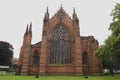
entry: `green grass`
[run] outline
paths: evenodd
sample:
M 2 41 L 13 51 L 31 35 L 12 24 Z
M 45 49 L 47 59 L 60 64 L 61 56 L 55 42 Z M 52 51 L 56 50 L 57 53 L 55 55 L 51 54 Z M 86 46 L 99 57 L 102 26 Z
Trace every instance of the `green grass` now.
M 117 74 L 114 76 L 109 75 L 105 76 L 89 76 L 87 77 L 89 78 L 85 79 L 84 76 L 39 76 L 39 78 L 35 78 L 35 76 L 24 76 L 10 75 L 0 75 L 0 80 L 116 80 L 120 80 L 120 74 Z

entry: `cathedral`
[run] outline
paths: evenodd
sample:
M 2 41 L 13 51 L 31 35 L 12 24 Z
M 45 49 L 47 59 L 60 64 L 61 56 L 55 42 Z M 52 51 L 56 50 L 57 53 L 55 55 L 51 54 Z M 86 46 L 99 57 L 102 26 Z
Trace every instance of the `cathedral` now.
M 43 21 L 42 40 L 38 42 L 35 44 L 31 44 L 32 34 L 32 23 L 29 25 L 27 25 L 26 31 L 23 38 L 23 43 L 21 48 L 20 51 L 19 59 L 17 65 L 16 74 L 23 75 L 36 75 L 34 74 L 43 75 L 98 75 L 102 74 L 103 71 L 101 62 L 98 60 L 94 54 L 94 51 L 98 48 L 99 44 L 97 40 L 92 36 L 80 36 L 79 18 L 78 17 L 75 11 L 75 8 L 73 11 L 72 17 L 69 16 L 61 6 L 60 9 L 55 13 L 53 17 L 50 18 L 48 9 L 47 7 Z

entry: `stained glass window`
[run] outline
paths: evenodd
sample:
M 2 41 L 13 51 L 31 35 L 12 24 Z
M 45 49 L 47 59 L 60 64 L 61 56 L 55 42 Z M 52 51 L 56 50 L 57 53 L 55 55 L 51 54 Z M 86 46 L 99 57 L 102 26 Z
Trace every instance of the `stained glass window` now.
M 60 25 L 56 27 L 50 34 L 51 37 L 50 42 L 50 63 L 53 64 L 71 64 L 72 62 L 72 57 L 71 59 L 72 55 L 72 42 L 70 34 L 68 30 L 64 27 Z

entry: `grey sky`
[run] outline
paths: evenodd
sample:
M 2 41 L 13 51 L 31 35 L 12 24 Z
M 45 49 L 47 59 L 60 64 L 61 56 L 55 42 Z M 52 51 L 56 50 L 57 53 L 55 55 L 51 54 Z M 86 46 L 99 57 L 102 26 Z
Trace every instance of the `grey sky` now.
M 41 40 L 42 30 L 42 26 L 44 14 L 48 5 L 49 9 L 50 17 L 52 17 L 57 11 L 60 7 L 61 3 L 66 12 L 70 15 L 68 16 L 72 16 L 73 10 L 74 6 L 75 7 L 77 15 L 78 15 L 80 23 L 80 32 L 81 36 L 87 36 L 92 35 L 98 40 L 100 44 L 103 44 L 103 41 L 110 35 L 110 31 L 108 31 L 108 28 L 112 18 L 110 15 L 111 12 L 117 2 L 120 2 L 120 0 L 0 0 L 0 41 L 6 41 L 13 45 L 14 49 L 14 55 L 15 57 L 19 57 L 20 48 L 22 45 L 23 37 L 26 27 L 26 25 L 30 23 L 32 20 L 33 26 L 33 33 L 32 44 L 39 42 Z

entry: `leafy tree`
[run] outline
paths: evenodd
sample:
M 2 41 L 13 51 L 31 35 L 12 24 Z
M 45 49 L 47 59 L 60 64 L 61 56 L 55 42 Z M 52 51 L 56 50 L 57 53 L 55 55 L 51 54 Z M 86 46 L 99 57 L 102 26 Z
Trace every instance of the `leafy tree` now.
M 95 53 L 97 57 L 101 60 L 102 60 L 103 64 L 103 67 L 110 69 L 111 73 L 113 72 L 113 68 L 118 69 L 120 68 L 120 3 L 117 3 L 114 10 L 112 11 L 111 15 L 113 18 L 113 19 L 110 25 L 109 30 L 113 31 L 112 32 L 112 34 L 105 40 L 105 44 L 99 47 L 97 51 Z
M 0 41 L 0 65 L 9 65 L 7 66 L 11 65 L 11 61 L 13 56 L 13 49 L 12 45 L 11 45 L 7 42 Z

